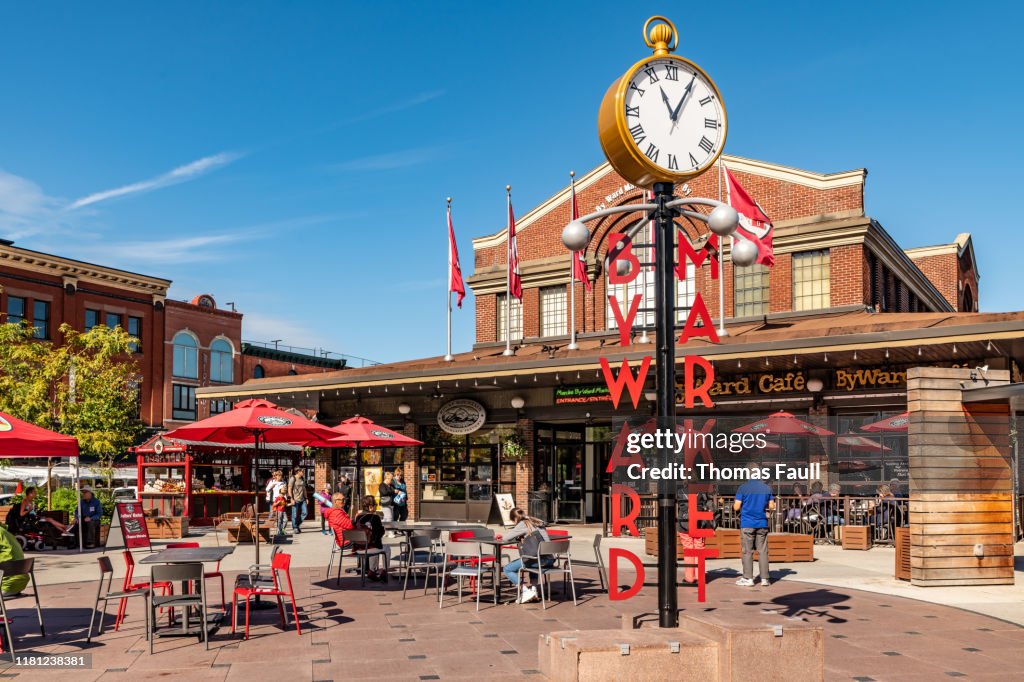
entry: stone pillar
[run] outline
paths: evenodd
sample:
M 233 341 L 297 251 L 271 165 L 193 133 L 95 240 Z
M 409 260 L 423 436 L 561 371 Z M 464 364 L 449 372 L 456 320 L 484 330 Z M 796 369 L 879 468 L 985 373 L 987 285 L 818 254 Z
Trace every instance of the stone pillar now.
M 819 463 L 822 474 L 821 484 L 826 492 L 829 484 L 834 481 L 829 481 L 829 454 L 826 448 L 827 441 L 820 438 L 808 438 L 808 455 L 810 464 Z M 816 406 L 811 406 L 808 410 L 808 422 L 831 431 L 835 431 L 828 421 L 829 407 L 823 403 Z M 813 481 L 808 481 L 806 485 L 808 489 Z M 838 482 L 838 475 L 834 482 Z
M 330 467 L 332 458 L 330 449 L 326 448 L 317 448 L 315 456 L 314 483 L 314 488 L 317 493 L 330 486 L 332 495 L 335 491 L 331 484 L 331 474 Z M 312 506 L 314 510 L 315 518 L 319 518 L 320 514 L 320 505 L 313 502 Z
M 417 520 L 419 515 L 418 505 L 420 495 L 419 446 L 403 448 L 404 458 L 403 464 L 404 470 L 404 476 L 407 488 L 409 520 Z M 407 421 L 402 430 L 402 434 L 408 437 L 418 439 L 418 427 L 414 422 Z
M 532 419 L 520 418 L 517 421 L 517 431 L 527 450 L 527 454 L 516 463 L 516 480 L 515 501 L 517 506 L 529 512 L 527 492 L 533 490 L 534 482 L 536 449 L 534 434 L 534 423 Z
M 1012 461 L 1009 436 L 1010 416 L 1008 403 L 963 403 L 964 388 L 978 388 L 986 385 L 979 372 L 968 369 L 919 367 L 908 370 L 907 383 L 910 512 L 909 510 L 911 583 L 920 586 L 1014 584 Z M 1009 371 L 987 371 L 988 387 L 1009 384 Z

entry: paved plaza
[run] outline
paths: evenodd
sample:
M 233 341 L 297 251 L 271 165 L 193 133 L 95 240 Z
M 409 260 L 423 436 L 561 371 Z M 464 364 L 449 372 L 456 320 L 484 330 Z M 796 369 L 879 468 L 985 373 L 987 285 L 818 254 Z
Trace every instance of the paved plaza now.
M 494 606 L 486 589 L 479 613 L 470 597 L 458 606 L 453 596 L 440 610 L 432 590 L 424 598 L 421 585 L 402 600 L 400 580 L 361 587 L 358 577 L 345 575 L 339 588 L 325 573 L 330 540 L 313 529 L 291 538 L 284 548 L 295 556 L 293 575 L 303 627 L 301 636 L 292 628 L 282 632 L 276 609 L 254 612 L 251 638 L 247 642 L 224 626 L 212 638 L 208 652 L 193 638 L 157 639 L 154 656 L 147 655 L 139 603 L 132 603 L 126 623 L 118 633 L 109 628 L 89 645 L 83 639 L 95 591 L 96 555 L 40 553 L 37 568 L 48 635 L 40 638 L 29 598 L 9 600 L 19 653 L 59 654 L 91 653 L 93 669 L 73 672 L 76 681 L 151 678 L 170 675 L 196 679 L 429 680 L 538 677 L 538 636 L 556 630 L 623 628 L 623 620 L 649 626 L 657 608 L 653 566 L 643 591 L 633 600 L 612 603 L 599 589 L 586 529 L 578 529 L 574 542 L 580 603 L 575 607 L 562 596 L 556 583 L 554 603 L 545 611 L 539 604 Z M 883 565 L 891 569 L 892 549 L 877 548 L 865 553 L 817 546 L 818 560 L 812 564 L 772 565 L 775 581 L 769 588 L 735 586 L 739 560 L 712 561 L 707 603 L 700 606 L 694 589 L 682 592 L 679 605 L 688 614 L 712 613 L 716 618 L 749 624 L 790 626 L 799 622 L 823 626 L 824 632 L 827 679 L 928 680 L 965 676 L 971 679 L 1003 679 L 1024 675 L 1024 628 L 1008 620 L 921 599 L 949 599 L 942 591 L 897 586 L 889 577 L 886 590 Z M 1020 586 L 964 595 L 986 612 L 1022 615 Z M 0 674 L 34 680 L 63 679 L 70 673 L 60 670 L 31 670 L 6 664 Z M 224 563 L 229 590 L 235 575 L 253 560 L 253 546 L 241 546 Z M 199 538 L 204 546 L 224 541 L 209 533 Z M 210 603 L 219 600 L 219 587 L 210 580 Z M 112 552 L 118 578 L 123 574 L 121 556 Z M 636 539 L 607 541 L 636 548 Z M 136 575 L 142 580 L 149 570 L 140 565 Z

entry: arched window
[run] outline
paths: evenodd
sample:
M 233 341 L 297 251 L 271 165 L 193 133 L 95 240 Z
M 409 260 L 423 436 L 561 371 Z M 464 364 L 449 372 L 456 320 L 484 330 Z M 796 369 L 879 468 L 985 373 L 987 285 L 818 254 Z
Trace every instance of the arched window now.
M 968 286 L 964 288 L 963 297 L 963 301 L 961 307 L 961 312 L 975 312 L 975 306 L 974 297 L 972 293 L 971 288 Z
M 219 338 L 214 340 L 210 347 L 211 353 L 210 376 L 211 381 L 222 383 L 233 383 L 233 350 L 231 344 L 225 339 Z
M 262 365 L 259 364 L 254 367 L 253 374 L 253 378 L 260 379 L 265 377 L 265 371 Z
M 641 272 L 636 278 L 627 283 L 613 284 L 606 279 L 606 288 L 608 295 L 614 295 L 618 302 L 622 316 L 625 317 L 634 296 L 638 294 L 642 296 L 638 312 L 634 322 L 634 327 L 639 328 L 645 327 L 653 333 L 655 325 L 655 275 L 653 271 L 654 257 L 652 232 L 650 222 L 632 234 L 632 252 L 643 265 Z M 696 293 L 695 280 L 695 270 L 692 262 L 687 262 L 685 280 L 674 279 L 676 315 L 677 324 L 684 324 Z M 606 310 L 606 324 L 609 329 L 618 328 L 609 298 Z
M 173 339 L 173 376 L 183 378 L 198 379 L 198 344 L 195 338 L 189 333 L 183 331 L 176 334 Z

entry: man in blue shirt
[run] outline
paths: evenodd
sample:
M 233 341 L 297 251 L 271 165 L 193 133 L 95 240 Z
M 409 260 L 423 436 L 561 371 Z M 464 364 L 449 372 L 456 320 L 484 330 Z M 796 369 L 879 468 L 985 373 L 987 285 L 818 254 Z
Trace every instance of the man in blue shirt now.
M 99 500 L 95 498 L 89 486 L 84 486 L 81 491 L 81 501 L 75 516 L 76 522 L 81 522 L 84 548 L 93 548 L 97 545 L 102 513 L 102 506 Z
M 759 554 L 759 573 L 762 587 L 767 587 L 770 583 L 768 548 L 768 512 L 775 509 L 774 499 L 770 487 L 761 480 L 751 478 L 738 489 L 733 507 L 740 515 L 743 576 L 735 582 L 741 586 L 753 586 L 753 553 L 755 546 Z

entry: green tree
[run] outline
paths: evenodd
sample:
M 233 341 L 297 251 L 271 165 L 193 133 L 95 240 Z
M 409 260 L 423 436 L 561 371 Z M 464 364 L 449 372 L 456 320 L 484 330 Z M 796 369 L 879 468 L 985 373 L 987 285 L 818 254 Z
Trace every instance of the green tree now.
M 65 324 L 59 328 L 63 343 L 52 343 L 35 339 L 30 324 L 0 324 L 0 409 L 22 419 L 78 438 L 82 454 L 98 457 L 104 467 L 111 468 L 115 459 L 134 443 L 142 427 L 138 417 L 138 371 L 131 352 L 138 340 L 119 327 L 112 329 L 99 325 L 86 332 L 80 332 Z

